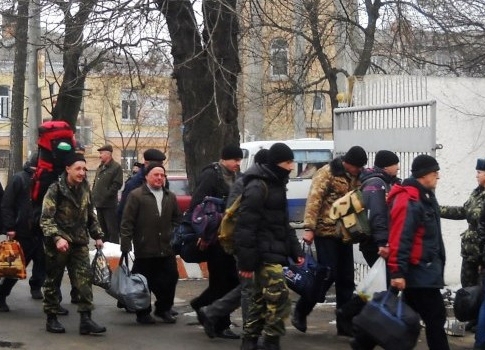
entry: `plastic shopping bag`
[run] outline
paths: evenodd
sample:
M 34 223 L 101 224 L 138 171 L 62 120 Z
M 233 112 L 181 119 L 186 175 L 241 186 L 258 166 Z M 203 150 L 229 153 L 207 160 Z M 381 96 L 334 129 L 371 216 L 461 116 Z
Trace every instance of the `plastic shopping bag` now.
M 358 285 L 356 289 L 358 294 L 364 299 L 369 300 L 373 298 L 374 293 L 382 292 L 387 290 L 386 271 L 386 263 L 385 258 L 379 257 L 362 281 Z
M 107 260 L 105 256 L 100 248 L 98 248 L 93 259 L 91 267 L 92 267 L 93 279 L 93 284 L 100 287 L 107 290 L 110 286 L 112 273 Z

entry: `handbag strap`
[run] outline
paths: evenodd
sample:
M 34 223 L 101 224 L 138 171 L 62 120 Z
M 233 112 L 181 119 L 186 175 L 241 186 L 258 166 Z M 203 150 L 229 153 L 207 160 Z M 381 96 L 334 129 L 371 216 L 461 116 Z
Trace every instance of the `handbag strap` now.
M 397 292 L 397 303 L 396 316 L 399 320 L 400 319 L 402 318 L 403 308 L 403 298 L 402 291 Z M 391 287 L 387 291 L 380 303 L 380 306 L 383 308 L 391 294 L 395 294 L 396 289 Z

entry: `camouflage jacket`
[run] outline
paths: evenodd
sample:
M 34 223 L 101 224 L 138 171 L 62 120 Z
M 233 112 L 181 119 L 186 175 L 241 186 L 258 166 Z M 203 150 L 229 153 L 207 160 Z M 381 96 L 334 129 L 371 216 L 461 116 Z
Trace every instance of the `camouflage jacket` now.
M 59 236 L 74 244 L 85 245 L 89 244 L 89 236 L 94 239 L 101 239 L 103 235 L 96 216 L 88 183 L 85 180 L 77 189 L 70 189 L 66 182 L 66 173 L 63 173 L 60 179 L 50 186 L 44 198 L 40 223 L 45 237 L 52 238 Z
M 440 214 L 441 218 L 456 220 L 467 220 L 468 224 L 468 228 L 461 235 L 461 256 L 468 260 L 476 260 L 481 258 L 481 248 L 483 245 L 485 238 L 483 234 L 479 234 L 478 228 L 480 217 L 485 200 L 485 193 L 484 188 L 479 186 L 473 190 L 468 200 L 461 206 L 440 206 Z
M 335 228 L 336 222 L 329 218 L 328 214 L 333 202 L 347 193 L 348 191 L 359 188 L 360 184 L 358 177 L 354 177 L 347 173 L 343 166 L 341 158 L 337 158 L 318 170 L 312 178 L 312 182 L 307 200 L 304 217 L 304 227 L 313 230 L 316 236 L 332 236 L 337 237 L 337 233 Z

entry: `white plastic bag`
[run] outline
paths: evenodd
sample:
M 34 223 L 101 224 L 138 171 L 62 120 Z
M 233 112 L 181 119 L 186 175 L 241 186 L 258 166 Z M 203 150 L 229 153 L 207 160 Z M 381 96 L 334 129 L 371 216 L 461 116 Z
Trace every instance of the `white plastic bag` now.
M 378 292 L 385 291 L 387 290 L 386 273 L 386 263 L 385 258 L 379 257 L 362 281 L 358 285 L 356 289 L 359 295 L 366 298 L 368 300 L 372 299 L 373 295 Z

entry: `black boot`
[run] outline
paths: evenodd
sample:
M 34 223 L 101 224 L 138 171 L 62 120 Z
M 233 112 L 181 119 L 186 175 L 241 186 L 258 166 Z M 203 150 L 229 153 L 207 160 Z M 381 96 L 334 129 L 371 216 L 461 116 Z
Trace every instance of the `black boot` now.
M 2 295 L 0 297 L 0 312 L 8 312 L 10 311 L 9 307 L 6 302 L 6 296 Z
M 265 350 L 280 350 L 280 337 L 276 336 L 265 336 L 263 341 L 263 345 Z
M 65 333 L 65 329 L 61 323 L 57 320 L 57 318 L 56 314 L 48 314 L 47 316 L 46 329 L 48 332 L 55 333 Z
M 243 337 L 242 342 L 240 349 L 241 350 L 257 350 L 258 348 L 258 338 L 256 337 Z
M 291 319 L 291 324 L 298 330 L 305 333 L 307 329 L 307 321 L 306 316 L 301 315 L 297 310 L 296 308 Z
M 101 326 L 94 322 L 91 318 L 91 312 L 87 311 L 85 312 L 81 312 L 80 330 L 80 334 L 83 335 L 87 335 L 93 333 L 95 334 L 100 333 L 106 332 L 106 327 Z

